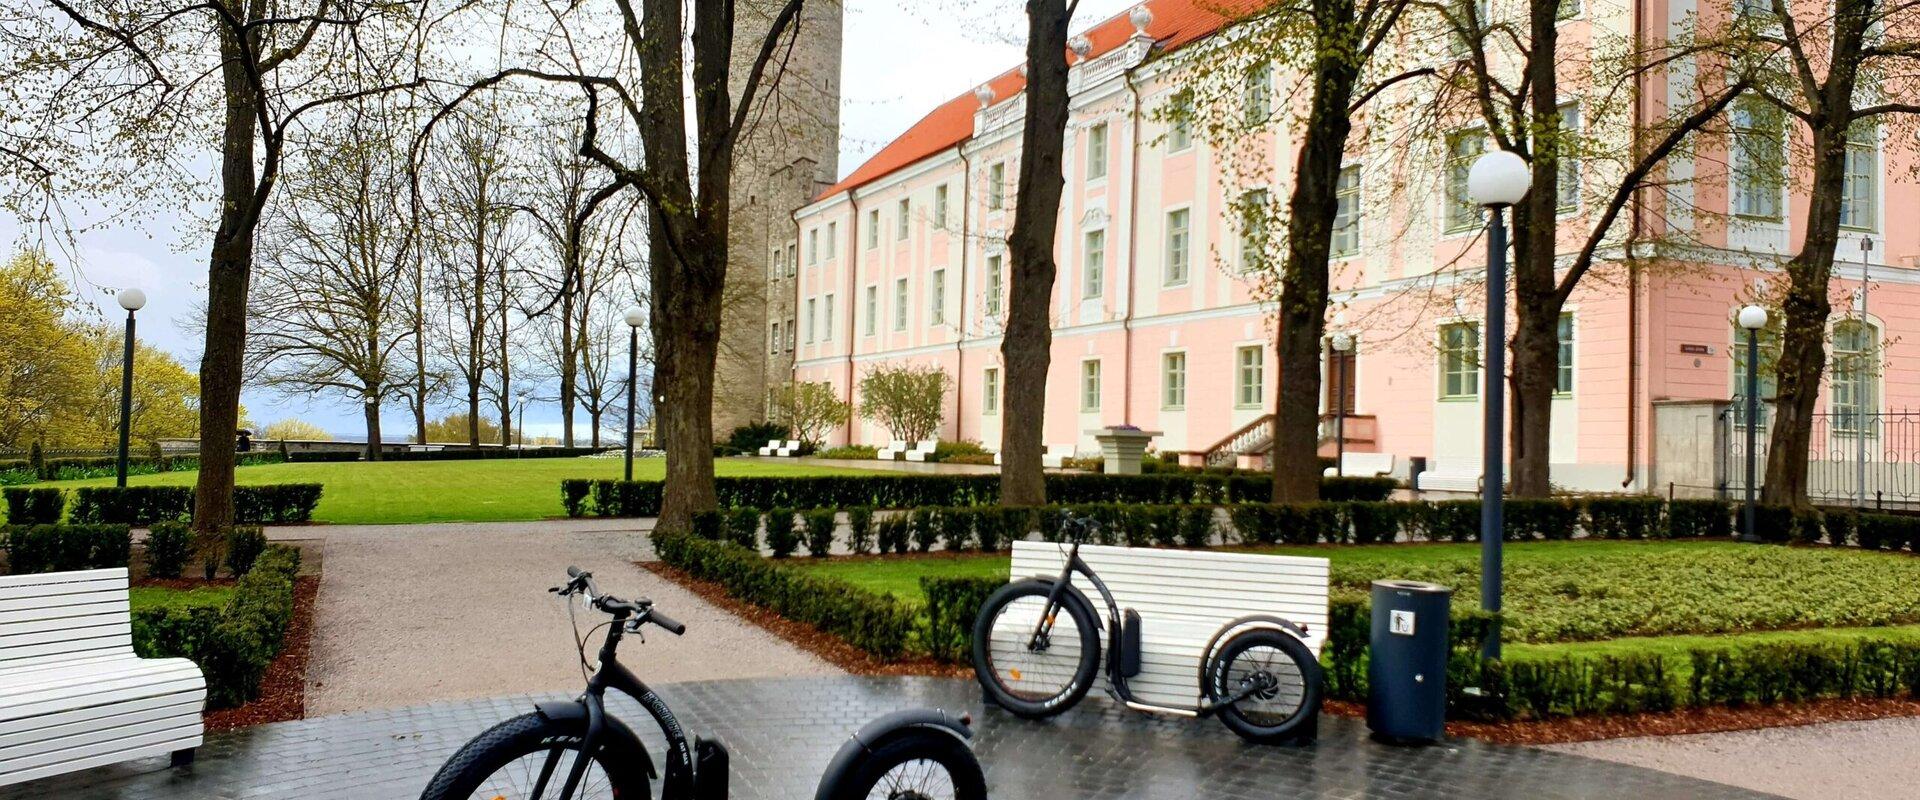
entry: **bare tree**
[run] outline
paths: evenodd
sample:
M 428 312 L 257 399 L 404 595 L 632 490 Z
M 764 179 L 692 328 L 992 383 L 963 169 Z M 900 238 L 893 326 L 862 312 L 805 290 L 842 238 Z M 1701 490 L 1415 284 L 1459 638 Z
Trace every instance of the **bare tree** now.
M 501 154 L 505 137 L 497 117 L 488 112 L 454 116 L 444 140 L 433 142 L 432 163 L 426 177 L 430 193 L 423 201 L 435 222 L 433 252 L 439 262 L 434 272 L 443 302 L 450 370 L 464 390 L 469 445 L 479 446 L 481 405 L 494 364 L 494 328 L 503 321 L 495 304 L 499 276 L 510 253 L 509 234 L 512 212 L 506 164 Z M 501 424 L 502 436 L 509 435 L 511 424 Z

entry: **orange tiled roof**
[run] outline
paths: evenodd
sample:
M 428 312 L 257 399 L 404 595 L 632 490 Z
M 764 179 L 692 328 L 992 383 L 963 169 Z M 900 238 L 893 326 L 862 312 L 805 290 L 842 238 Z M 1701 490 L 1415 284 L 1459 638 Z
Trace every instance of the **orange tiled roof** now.
M 974 114 L 980 106 L 972 90 L 940 105 L 843 179 L 819 194 L 818 200 L 862 186 L 962 143 L 972 137 Z M 1168 51 L 1206 37 L 1223 27 L 1235 11 L 1260 6 L 1259 0 L 1147 0 L 1143 3 L 1154 15 L 1146 30 L 1161 51 Z M 1092 45 L 1089 58 L 1094 58 L 1118 48 L 1134 35 L 1128 10 L 1104 21 L 1085 32 Z M 1024 89 L 1025 79 L 1016 67 L 987 81 L 997 102 L 1004 102 Z

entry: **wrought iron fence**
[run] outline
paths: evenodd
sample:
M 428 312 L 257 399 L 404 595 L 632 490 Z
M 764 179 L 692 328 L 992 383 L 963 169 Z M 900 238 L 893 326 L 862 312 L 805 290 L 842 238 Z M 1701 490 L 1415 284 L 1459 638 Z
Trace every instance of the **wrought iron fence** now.
M 1920 410 L 1819 412 L 1813 415 L 1808 457 L 1808 499 L 1820 504 L 1888 508 L 1920 506 Z M 1720 414 L 1724 446 L 1718 472 L 1722 478 L 1719 489 L 1723 496 L 1738 499 L 1746 489 L 1746 419 L 1739 401 Z M 1756 490 L 1763 486 L 1773 417 L 1769 410 L 1763 410 L 1754 450 Z

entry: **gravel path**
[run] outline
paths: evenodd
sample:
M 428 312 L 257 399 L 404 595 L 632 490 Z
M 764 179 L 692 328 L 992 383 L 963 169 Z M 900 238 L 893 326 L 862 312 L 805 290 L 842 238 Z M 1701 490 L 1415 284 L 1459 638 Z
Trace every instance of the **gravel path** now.
M 1805 800 L 1911 798 L 1920 792 L 1920 766 L 1913 758 L 1920 749 L 1920 718 L 1893 718 L 1881 720 L 1833 723 L 1722 733 L 1624 739 L 1551 746 L 1547 749 L 1635 765 Z
M 601 589 L 625 597 L 646 596 L 689 627 L 685 638 L 649 628 L 645 645 L 631 639 L 622 651 L 623 662 L 649 682 L 839 674 L 840 670 L 632 564 L 653 555 L 640 536 L 648 522 L 631 520 L 564 520 L 536 522 L 373 526 L 321 526 L 272 529 L 274 539 L 305 539 L 323 549 L 325 564 L 316 610 L 316 632 L 308 678 L 308 716 L 518 693 L 578 690 L 583 683 L 564 607 L 546 590 L 562 581 L 568 564 L 592 570 Z M 597 624 L 606 618 L 596 612 L 580 612 L 582 623 Z

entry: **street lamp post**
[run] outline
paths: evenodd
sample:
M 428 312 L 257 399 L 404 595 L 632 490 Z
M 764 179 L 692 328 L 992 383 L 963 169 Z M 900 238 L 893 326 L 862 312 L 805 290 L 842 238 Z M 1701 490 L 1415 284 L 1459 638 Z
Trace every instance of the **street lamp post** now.
M 622 317 L 630 329 L 629 365 L 626 389 L 627 402 L 624 465 L 624 481 L 633 481 L 634 433 L 635 409 L 639 399 L 635 396 L 636 387 L 638 330 L 645 321 L 645 311 L 637 305 L 626 308 Z
M 131 397 L 133 378 L 135 347 L 135 314 L 148 302 L 144 292 L 138 288 L 126 288 L 117 293 L 118 304 L 127 311 L 124 340 L 119 439 L 116 469 L 116 486 L 124 488 L 127 484 L 130 436 Z
M 1335 421 L 1336 456 L 1335 476 L 1344 476 L 1344 418 L 1347 413 L 1345 384 L 1347 379 L 1346 355 L 1352 350 L 1354 342 L 1352 335 L 1343 331 L 1331 335 L 1329 343 L 1336 355 L 1330 361 L 1335 370 L 1332 380 L 1334 394 L 1336 398 Z
M 1486 320 L 1483 423 L 1482 550 L 1482 605 L 1485 612 L 1498 613 L 1502 607 L 1504 450 L 1505 299 L 1507 234 L 1503 211 L 1526 195 L 1531 179 L 1528 165 L 1520 156 L 1508 151 L 1496 151 L 1480 156 L 1470 167 L 1467 184 L 1469 198 L 1489 211 Z M 1502 655 L 1499 628 L 1494 626 L 1483 644 L 1482 658 L 1497 659 Z
M 1757 305 L 1747 305 L 1738 312 L 1737 323 L 1747 334 L 1747 344 L 1745 400 L 1746 411 L 1745 460 L 1745 498 L 1742 530 L 1738 538 L 1745 543 L 1763 541 L 1756 531 L 1756 503 L 1755 499 L 1757 430 L 1760 422 L 1759 411 L 1759 361 L 1758 332 L 1767 325 L 1768 317 L 1766 309 Z

